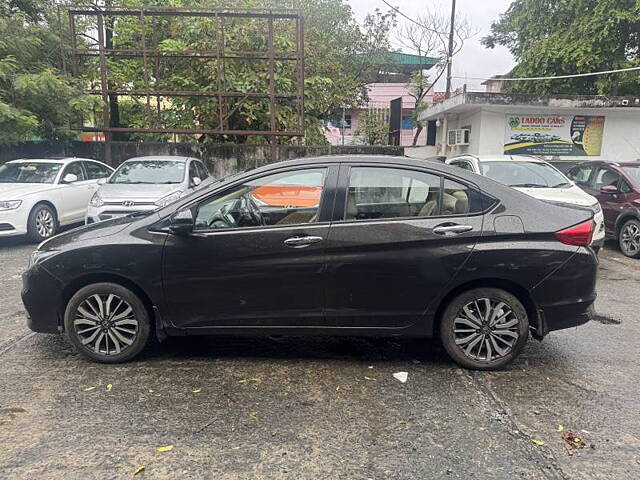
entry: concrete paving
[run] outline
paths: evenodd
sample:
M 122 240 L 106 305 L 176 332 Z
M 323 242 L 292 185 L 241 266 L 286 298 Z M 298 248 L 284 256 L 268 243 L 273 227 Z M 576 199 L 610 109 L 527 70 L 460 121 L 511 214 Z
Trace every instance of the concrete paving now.
M 640 479 L 640 385 L 639 352 L 640 262 L 625 258 L 612 247 L 602 251 L 597 309 L 600 318 L 582 327 L 552 334 L 541 343 L 531 340 L 522 356 L 504 371 L 487 373 L 471 372 L 456 367 L 434 342 L 385 340 L 289 338 L 255 339 L 228 338 L 170 339 L 129 364 L 109 366 L 85 362 L 59 336 L 34 334 L 27 329 L 20 297 L 20 276 L 34 247 L 17 240 L 1 240 L 0 249 L 0 479 L 92 479 L 131 478 L 137 467 L 145 466 L 136 478 L 231 479 L 515 479 Z M 568 452 L 557 426 L 580 432 L 587 447 Z M 391 375 L 402 370 L 409 373 L 404 385 Z M 174 446 L 166 452 L 156 450 L 162 446 Z

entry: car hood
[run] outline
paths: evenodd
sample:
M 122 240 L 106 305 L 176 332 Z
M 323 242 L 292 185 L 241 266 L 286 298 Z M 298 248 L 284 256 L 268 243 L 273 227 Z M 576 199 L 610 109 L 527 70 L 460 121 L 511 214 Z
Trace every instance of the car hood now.
M 59 234 L 43 242 L 38 246 L 38 250 L 63 250 L 66 246 L 74 245 L 80 242 L 102 238 L 117 234 L 133 223 L 140 219 L 143 215 L 130 215 L 79 227 Z
M 182 184 L 119 184 L 107 183 L 100 186 L 99 190 L 99 194 L 103 201 L 124 201 L 128 200 L 135 201 L 142 201 L 153 202 L 174 192 L 182 190 Z
M 569 204 L 588 207 L 597 203 L 597 199 L 583 191 L 575 185 L 569 188 L 531 188 L 513 187 L 516 189 L 533 197 L 538 199 L 552 202 Z
M 16 200 L 24 197 L 28 195 L 39 193 L 55 189 L 59 185 L 47 183 L 0 183 L 0 200 Z

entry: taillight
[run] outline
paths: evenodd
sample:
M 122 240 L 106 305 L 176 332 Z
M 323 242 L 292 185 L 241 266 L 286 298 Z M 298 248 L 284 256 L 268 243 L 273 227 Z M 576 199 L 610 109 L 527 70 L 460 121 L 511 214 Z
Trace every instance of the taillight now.
M 555 234 L 559 241 L 567 245 L 584 246 L 589 246 L 591 243 L 595 224 L 592 219 L 579 224 L 557 232 Z

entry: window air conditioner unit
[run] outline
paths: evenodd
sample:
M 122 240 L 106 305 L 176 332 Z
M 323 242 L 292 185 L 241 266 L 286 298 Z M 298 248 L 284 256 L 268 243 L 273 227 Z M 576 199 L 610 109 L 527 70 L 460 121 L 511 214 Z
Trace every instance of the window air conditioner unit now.
M 470 129 L 454 129 L 448 131 L 448 146 L 458 146 L 469 145 Z

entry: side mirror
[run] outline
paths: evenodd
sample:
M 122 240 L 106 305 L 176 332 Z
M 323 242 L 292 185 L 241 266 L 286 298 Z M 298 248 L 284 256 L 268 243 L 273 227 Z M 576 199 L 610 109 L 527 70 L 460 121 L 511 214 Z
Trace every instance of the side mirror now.
M 193 177 L 191 180 L 192 184 L 195 186 L 199 186 L 202 182 L 202 180 L 198 177 Z
M 71 173 L 67 173 L 64 177 L 62 181 L 67 184 L 76 182 L 79 180 L 78 179 L 77 175 Z
M 617 186 L 613 185 L 605 185 L 600 188 L 600 192 L 603 194 L 617 194 L 618 190 Z
M 102 178 L 98 179 L 97 183 L 98 185 L 102 185 L 106 183 L 107 182 L 107 178 Z
M 193 231 L 195 224 L 192 211 L 190 209 L 186 209 L 177 212 L 171 217 L 169 225 L 169 230 L 173 233 L 177 235 L 185 235 L 190 233 Z

